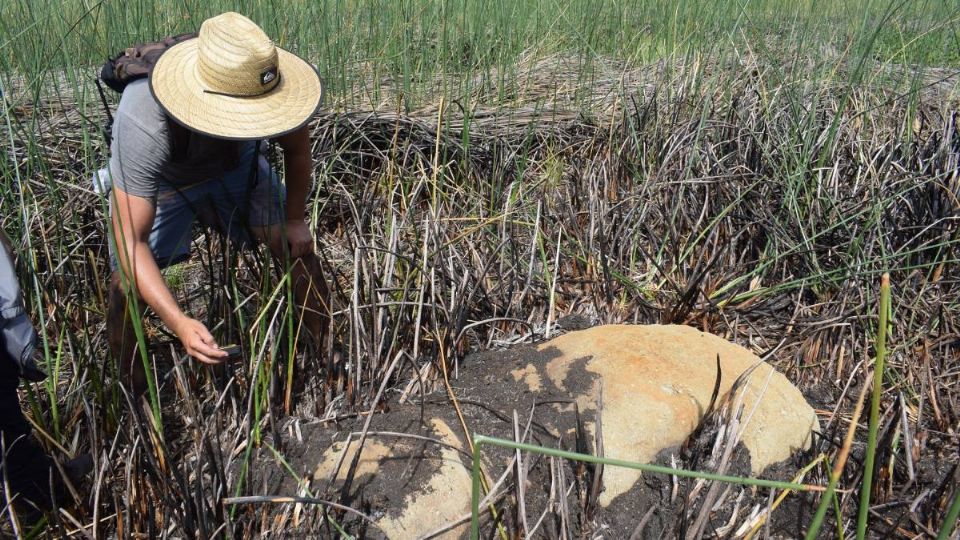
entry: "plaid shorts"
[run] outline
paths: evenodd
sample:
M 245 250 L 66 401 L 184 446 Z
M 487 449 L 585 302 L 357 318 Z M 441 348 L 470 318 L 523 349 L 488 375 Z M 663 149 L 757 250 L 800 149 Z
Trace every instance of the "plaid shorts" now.
M 162 268 L 187 260 L 190 256 L 193 226 L 198 221 L 204 226 L 227 236 L 244 246 L 252 244 L 251 228 L 267 227 L 281 223 L 284 218 L 285 191 L 278 176 L 262 153 L 255 152 L 256 146 L 250 143 L 243 151 L 237 167 L 220 177 L 186 186 L 162 185 L 156 197 L 156 212 L 149 243 L 158 266 Z M 111 241 L 111 268 L 115 271 L 119 268 Z M 256 175 L 252 174 L 254 157 L 258 162 Z

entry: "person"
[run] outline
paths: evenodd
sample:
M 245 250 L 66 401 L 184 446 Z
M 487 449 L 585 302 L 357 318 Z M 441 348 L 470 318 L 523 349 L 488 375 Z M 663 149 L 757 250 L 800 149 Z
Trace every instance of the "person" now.
M 23 522 L 35 522 L 41 511 L 50 510 L 68 499 L 66 487 L 52 459 L 31 435 L 31 428 L 22 411 L 17 390 L 21 379 L 32 381 L 43 381 L 47 375 L 39 369 L 37 359 L 43 354 L 37 346 L 37 335 L 33 325 L 26 313 L 15 270 L 12 246 L 4 233 L 0 232 L 0 345 L 0 449 L 0 477 L 7 488 L 2 490 L 4 503 L 13 504 Z M 76 484 L 92 467 L 92 457 L 87 453 L 65 462 L 64 469 L 72 483 Z
M 175 44 L 159 57 L 148 78 L 131 82 L 123 92 L 112 126 L 109 172 L 112 183 L 110 206 L 112 238 L 112 269 L 108 315 L 109 344 L 124 379 L 138 396 L 147 389 L 146 372 L 138 350 L 132 317 L 143 301 L 179 339 L 188 354 L 204 364 L 220 364 L 229 357 L 204 324 L 183 311 L 164 281 L 161 269 L 189 258 L 192 226 L 197 220 L 243 245 L 266 244 L 276 260 L 287 263 L 305 329 L 319 351 L 324 345 L 330 321 L 329 292 L 304 215 L 313 165 L 307 124 L 320 106 L 323 89 L 316 69 L 295 54 L 275 46 L 259 26 L 239 13 L 228 12 L 203 21 L 197 37 Z M 264 156 L 261 147 L 269 140 L 275 141 L 283 153 L 285 186 Z

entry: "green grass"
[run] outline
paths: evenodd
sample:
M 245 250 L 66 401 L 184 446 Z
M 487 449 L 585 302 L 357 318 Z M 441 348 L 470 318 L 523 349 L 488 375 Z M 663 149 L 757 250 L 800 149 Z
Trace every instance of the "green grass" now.
M 349 106 L 358 95 L 376 103 L 384 94 L 384 84 L 402 92 L 408 106 L 418 106 L 442 93 L 451 99 L 463 99 L 478 92 L 494 94 L 524 74 L 517 61 L 529 55 L 577 54 L 588 78 L 591 63 L 602 57 L 639 65 L 667 57 L 750 50 L 763 56 L 779 57 L 787 52 L 798 58 L 813 55 L 862 57 L 886 64 L 952 67 L 960 65 L 959 7 L 939 0 L 800 0 L 691 0 L 681 1 L 519 0 L 507 2 L 483 2 L 474 0 L 396 1 L 304 0 L 300 1 L 140 0 L 125 2 L 113 0 L 10 0 L 0 10 L 0 62 L 2 72 L 26 74 L 31 83 L 50 85 L 53 81 L 40 73 L 95 65 L 134 42 L 195 30 L 203 19 L 226 10 L 236 10 L 253 18 L 282 46 L 292 48 L 317 65 L 331 91 L 331 101 Z

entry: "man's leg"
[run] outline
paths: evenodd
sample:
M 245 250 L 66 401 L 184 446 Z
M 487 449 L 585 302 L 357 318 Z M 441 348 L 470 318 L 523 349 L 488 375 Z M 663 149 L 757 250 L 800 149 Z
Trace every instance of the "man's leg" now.
M 111 274 L 109 293 L 107 323 L 108 341 L 111 353 L 119 368 L 122 382 L 131 391 L 135 401 L 147 391 L 146 373 L 140 353 L 129 305 L 129 297 L 122 284 L 120 273 L 116 271 Z
M 291 281 L 295 299 L 300 311 L 299 316 L 308 336 L 312 339 L 317 352 L 323 352 L 326 347 L 331 317 L 329 288 L 318 256 L 314 252 L 290 262 Z M 285 238 L 279 224 L 268 228 L 265 240 L 281 268 L 286 269 L 285 258 Z
M 31 429 L 21 410 L 17 390 L 19 380 L 16 369 L 8 359 L 0 357 L 0 437 L 2 441 L 0 461 L 2 465 L 0 480 L 6 482 L 20 519 L 28 523 L 36 521 L 39 517 L 39 510 L 47 510 L 51 508 L 51 481 L 57 476 L 52 476 L 53 462 L 31 436 Z M 5 492 L 2 499 L 7 502 Z
M 316 351 L 322 354 L 326 349 L 331 320 L 330 293 L 319 258 L 314 252 L 292 262 L 291 274 L 293 285 L 294 294 L 300 308 L 305 327 L 314 340 Z
M 253 144 L 245 149 L 240 166 L 222 179 L 220 184 L 222 191 L 214 200 L 226 234 L 243 241 L 249 239 L 249 232 L 258 243 L 267 245 L 280 267 L 287 271 L 286 240 L 284 232 L 284 210 L 285 190 L 276 173 L 265 158 L 254 150 Z M 299 308 L 303 327 L 319 352 L 325 350 L 331 318 L 329 289 L 318 257 L 312 253 L 307 256 L 289 262 L 295 300 Z M 251 178 L 251 159 L 257 159 L 255 178 Z

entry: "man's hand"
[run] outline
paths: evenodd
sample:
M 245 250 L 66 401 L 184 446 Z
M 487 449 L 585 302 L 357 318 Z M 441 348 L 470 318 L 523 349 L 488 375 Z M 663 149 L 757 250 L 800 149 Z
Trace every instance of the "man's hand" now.
M 313 237 L 306 223 L 302 219 L 298 220 L 295 219 L 286 221 L 286 234 L 288 246 L 290 250 L 290 256 L 293 258 L 300 258 L 313 252 Z
M 228 353 L 218 347 L 213 337 L 205 326 L 199 321 L 185 316 L 172 330 L 176 333 L 189 355 L 206 364 L 220 364 L 228 358 Z

